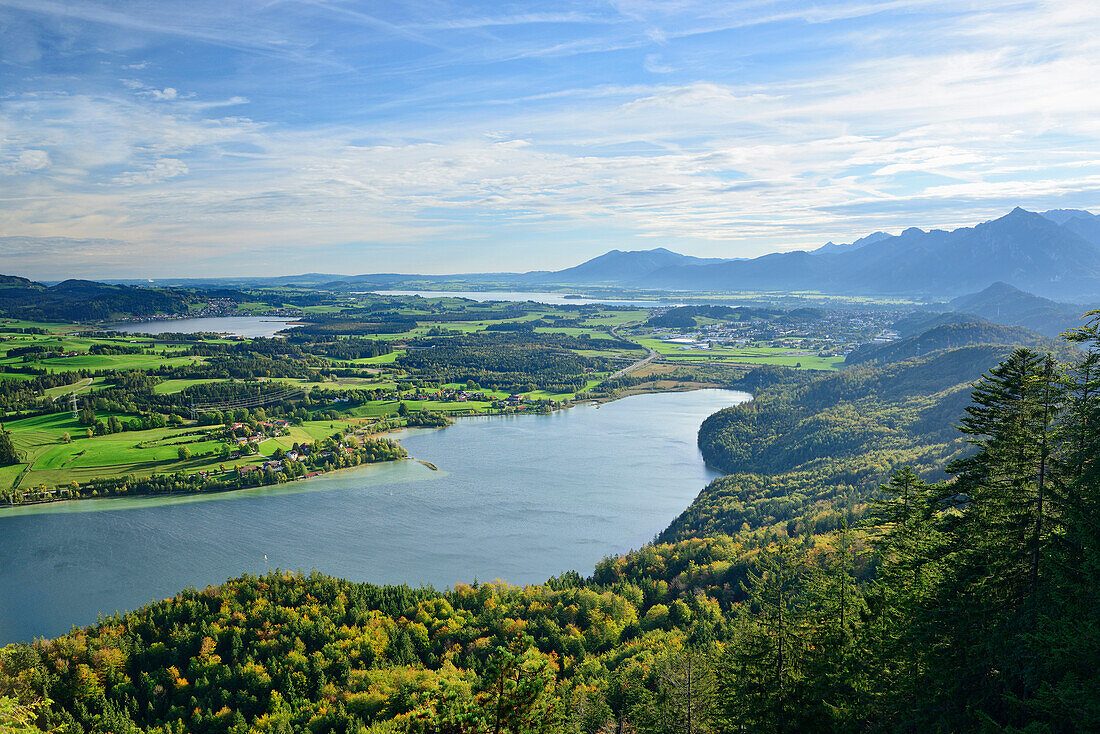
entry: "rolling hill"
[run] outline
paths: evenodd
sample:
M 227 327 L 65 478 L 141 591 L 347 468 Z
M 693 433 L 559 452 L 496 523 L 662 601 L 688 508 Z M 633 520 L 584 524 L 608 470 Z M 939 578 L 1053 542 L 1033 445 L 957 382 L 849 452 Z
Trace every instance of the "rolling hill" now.
M 869 362 L 890 363 L 926 356 L 943 350 L 980 345 L 1027 346 L 1043 350 L 1055 351 L 1061 348 L 1060 344 L 1026 328 L 996 324 L 976 320 L 951 323 L 941 323 L 920 333 L 890 342 L 865 344 L 848 354 L 845 364 L 850 366 Z
M 953 311 L 970 314 L 975 314 L 994 323 L 1025 327 L 1050 337 L 1058 336 L 1067 329 L 1081 325 L 1081 314 L 1087 309 L 1083 306 L 1061 303 L 1022 291 L 1004 282 L 997 282 L 982 291 L 953 299 L 949 304 Z
M 106 284 L 84 280 L 67 280 L 52 286 L 13 276 L 0 276 L 0 314 L 10 317 L 42 321 L 83 321 L 131 316 L 139 317 L 182 312 L 196 298 L 193 294 L 170 290 Z

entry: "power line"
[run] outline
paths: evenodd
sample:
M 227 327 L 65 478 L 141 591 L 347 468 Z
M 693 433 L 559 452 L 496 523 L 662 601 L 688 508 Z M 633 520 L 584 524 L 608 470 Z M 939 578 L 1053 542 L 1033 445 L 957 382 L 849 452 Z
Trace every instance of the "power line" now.
M 240 408 L 252 408 L 284 401 L 303 394 L 302 388 L 289 387 L 278 391 L 260 395 L 207 403 L 191 403 L 190 410 L 192 419 L 196 419 L 198 412 L 221 411 Z

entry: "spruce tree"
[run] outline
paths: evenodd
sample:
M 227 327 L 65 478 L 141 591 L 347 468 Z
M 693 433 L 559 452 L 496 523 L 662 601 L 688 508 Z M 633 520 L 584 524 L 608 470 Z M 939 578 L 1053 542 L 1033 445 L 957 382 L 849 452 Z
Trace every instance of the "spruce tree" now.
M 6 466 L 19 463 L 19 455 L 14 445 L 10 436 L 6 431 L 0 430 L 0 466 Z
M 737 725 L 747 730 L 781 732 L 796 731 L 798 727 L 805 646 L 805 624 L 804 592 L 806 570 L 804 558 L 797 553 L 790 542 L 784 539 L 775 546 L 761 552 L 742 587 L 748 598 L 739 608 L 734 637 L 728 648 L 731 652 L 720 683 L 721 711 L 731 725 Z
M 1020 348 L 978 381 L 960 428 L 975 448 L 974 454 L 950 466 L 957 476 L 951 488 L 958 500 L 956 510 L 942 514 L 939 525 L 945 537 L 939 550 L 943 577 L 912 622 L 916 638 L 925 640 L 928 652 L 922 654 L 921 668 L 928 672 L 922 709 L 928 717 L 915 726 L 935 726 L 947 722 L 947 728 L 975 728 L 981 720 L 1008 727 L 1020 720 L 1017 701 L 1032 694 L 1028 671 L 1040 664 L 1041 651 L 1028 643 L 1045 628 L 1044 608 L 1050 592 L 1048 580 L 1054 538 L 1061 532 L 1062 515 L 1050 498 L 1049 487 L 1058 480 L 1055 452 L 1059 439 L 1057 420 L 1063 395 L 1062 375 L 1053 358 Z
M 1052 450 L 1057 440 L 1057 419 L 1063 395 L 1062 375 L 1051 355 L 1039 355 L 1027 349 L 1020 349 L 978 381 L 960 428 L 977 450 L 974 455 L 952 465 L 957 474 L 957 489 L 968 501 L 959 532 L 972 534 L 977 543 L 968 541 L 971 560 L 985 565 L 991 577 L 976 591 L 990 596 L 987 600 L 1003 610 L 1014 609 L 1026 602 L 1037 602 L 1042 562 L 1061 515 L 1048 499 L 1056 468 Z

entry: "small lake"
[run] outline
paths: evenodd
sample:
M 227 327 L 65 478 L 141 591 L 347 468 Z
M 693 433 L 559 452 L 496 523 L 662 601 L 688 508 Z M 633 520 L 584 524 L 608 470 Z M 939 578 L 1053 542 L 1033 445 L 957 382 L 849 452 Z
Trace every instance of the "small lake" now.
M 546 415 L 462 419 L 446 429 L 409 431 L 398 436 L 411 455 L 438 466 L 438 472 L 412 460 L 358 468 L 276 487 L 188 497 L 99 499 L 0 510 L 0 643 L 61 634 L 73 626 L 94 623 L 97 614 L 130 609 L 188 587 L 216 584 L 246 572 L 259 573 L 271 568 L 322 572 L 359 581 L 447 587 L 456 583 L 501 578 L 515 584 L 538 583 L 569 569 L 589 576 L 600 558 L 642 546 L 668 525 L 718 473 L 705 467 L 695 441 L 701 421 L 717 410 L 750 399 L 746 392 L 702 390 L 692 392 L 639 395 L 596 407 L 585 405 Z
M 639 306 L 650 308 L 677 305 L 682 305 L 673 302 L 657 300 L 635 300 L 587 297 L 560 293 L 517 291 L 441 291 L 419 290 L 382 290 L 369 293 L 386 296 L 419 296 L 425 298 L 461 298 L 480 302 L 497 301 L 532 302 L 550 305 L 582 305 L 597 304 Z
M 110 330 L 127 334 L 156 335 L 168 333 L 195 333 L 200 332 L 226 334 L 250 338 L 265 337 L 273 337 L 277 332 L 286 328 L 293 321 L 271 317 L 210 317 L 206 318 L 172 319 L 127 323 L 110 327 Z

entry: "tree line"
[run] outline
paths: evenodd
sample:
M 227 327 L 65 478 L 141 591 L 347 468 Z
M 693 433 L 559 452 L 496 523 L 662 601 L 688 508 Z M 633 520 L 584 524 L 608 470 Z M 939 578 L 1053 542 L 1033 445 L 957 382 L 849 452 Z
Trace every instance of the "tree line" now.
M 780 523 L 656 544 L 601 562 L 589 579 L 571 572 L 532 587 L 475 583 L 444 591 L 358 584 L 322 576 L 280 573 L 243 577 L 203 591 L 193 590 L 57 638 L 0 650 L 0 688 L 40 730 L 104 732 L 644 732 L 648 733 L 938 731 L 1090 732 L 1100 727 L 1100 467 L 1100 319 L 1100 312 L 1066 338 L 1083 349 L 1070 364 L 1028 349 L 1016 349 L 978 378 L 957 421 L 968 450 L 952 454 L 935 482 L 910 466 L 894 466 L 888 480 L 858 506 L 843 507 L 835 530 Z M 929 379 L 910 365 L 808 389 L 802 395 L 822 402 L 859 384 L 879 384 L 883 395 L 904 393 L 902 385 Z

